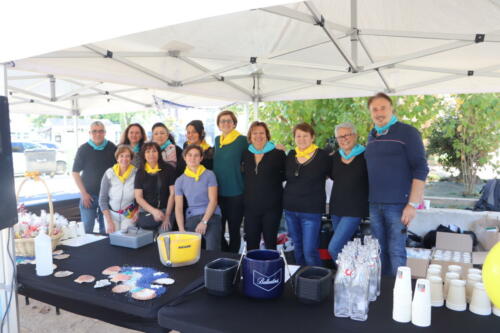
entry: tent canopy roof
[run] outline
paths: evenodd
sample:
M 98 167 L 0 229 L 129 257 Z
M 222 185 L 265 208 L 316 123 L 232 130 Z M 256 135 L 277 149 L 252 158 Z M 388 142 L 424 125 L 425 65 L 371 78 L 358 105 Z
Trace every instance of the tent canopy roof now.
M 477 93 L 500 91 L 500 0 L 480 0 L 472 2 L 465 0 L 422 1 L 374 0 L 314 0 L 235 13 L 175 25 L 20 60 L 14 62 L 15 70 L 49 74 L 78 81 L 81 86 L 73 86 L 61 96 L 68 98 L 72 90 L 81 95 L 116 90 L 118 97 L 111 98 L 120 111 L 120 97 L 138 100 L 145 108 L 152 103 L 151 95 L 157 95 L 181 104 L 198 105 L 221 105 L 230 102 L 268 101 L 365 96 L 381 91 L 393 94 Z M 14 95 L 23 93 L 15 85 L 19 80 L 8 83 Z

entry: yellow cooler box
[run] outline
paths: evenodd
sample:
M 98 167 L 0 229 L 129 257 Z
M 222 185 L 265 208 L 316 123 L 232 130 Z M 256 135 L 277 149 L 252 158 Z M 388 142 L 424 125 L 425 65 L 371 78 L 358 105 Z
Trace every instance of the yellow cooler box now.
M 168 232 L 160 234 L 157 238 L 157 241 L 160 258 L 163 265 L 170 267 L 179 267 L 194 264 L 200 259 L 201 239 L 201 235 L 193 232 Z

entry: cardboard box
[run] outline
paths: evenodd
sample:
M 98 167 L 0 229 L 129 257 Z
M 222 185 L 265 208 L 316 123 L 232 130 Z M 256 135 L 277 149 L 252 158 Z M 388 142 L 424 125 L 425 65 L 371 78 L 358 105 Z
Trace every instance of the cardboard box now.
M 431 252 L 429 249 L 411 248 L 407 248 L 407 261 L 406 265 L 411 269 L 412 278 L 426 278 L 427 270 L 431 256 Z M 427 252 L 428 254 L 427 258 L 421 258 L 413 257 L 411 253 L 412 251 L 423 252 Z
M 473 229 L 478 239 L 480 247 L 486 251 L 489 251 L 496 243 L 500 241 L 500 217 L 487 216 L 474 224 Z
M 436 232 L 436 246 L 433 250 L 433 252 L 431 260 L 431 264 L 438 264 L 442 266 L 442 279 L 448 270 L 448 265 L 457 265 L 462 267 L 462 272 L 460 278 L 465 281 L 468 269 L 473 267 L 474 261 L 472 250 L 473 250 L 473 240 L 471 236 L 467 234 L 450 233 L 442 232 Z M 458 251 L 462 253 L 467 253 L 470 255 L 471 261 L 470 263 L 450 261 L 438 260 L 434 260 L 434 254 L 438 249 L 444 251 L 448 250 L 453 251 Z

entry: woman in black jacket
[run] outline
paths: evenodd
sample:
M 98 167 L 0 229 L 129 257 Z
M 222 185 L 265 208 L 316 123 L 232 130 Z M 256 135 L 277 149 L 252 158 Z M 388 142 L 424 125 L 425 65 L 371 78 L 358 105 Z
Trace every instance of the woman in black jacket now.
M 263 122 L 254 121 L 250 126 L 247 137 L 250 144 L 249 149 L 243 153 L 245 189 L 244 193 L 245 213 L 245 222 L 244 226 L 248 250 L 258 249 L 262 234 L 266 249 L 276 249 L 277 238 L 277 234 L 282 214 L 282 202 L 284 174 L 285 170 L 285 153 L 281 150 L 276 149 L 274 144 L 270 141 L 271 137 L 267 125 Z

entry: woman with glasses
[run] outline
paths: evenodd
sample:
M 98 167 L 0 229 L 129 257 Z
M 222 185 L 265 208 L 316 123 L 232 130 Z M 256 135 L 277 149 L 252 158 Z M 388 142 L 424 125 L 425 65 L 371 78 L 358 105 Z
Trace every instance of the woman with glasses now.
M 170 218 L 174 205 L 174 197 L 175 169 L 170 165 L 164 162 L 160 155 L 161 149 L 157 143 L 153 142 L 146 142 L 142 147 L 140 152 L 142 164 L 136 175 L 134 187 L 135 198 L 137 203 L 140 207 L 140 213 L 138 219 L 137 224 L 140 228 L 157 230 L 160 226 L 162 230 L 170 230 Z
M 128 126 L 122 134 L 120 140 L 120 144 L 128 145 L 132 148 L 134 155 L 133 159 L 131 163 L 137 168 L 140 166 L 140 160 L 139 153 L 142 146 L 146 140 L 146 134 L 144 129 L 141 125 L 137 123 L 133 123 Z
M 187 140 L 184 144 L 184 149 L 189 145 L 197 145 L 201 147 L 203 151 L 203 158 L 201 164 L 208 169 L 211 170 L 213 169 L 213 156 L 214 150 L 205 140 L 205 132 L 203 122 L 200 120 L 193 120 L 186 125 L 186 136 Z
M 285 173 L 287 182 L 284 190 L 283 203 L 288 231 L 294 243 L 294 252 L 296 264 L 301 265 L 322 266 L 318 251 L 321 222 L 321 215 L 325 212 L 326 204 L 325 183 L 330 171 L 331 160 L 327 153 L 314 144 L 315 132 L 311 125 L 302 122 L 294 127 L 293 132 L 296 148 L 290 151 L 286 159 Z
M 361 145 L 357 144 L 357 134 L 356 129 L 352 123 L 343 123 L 335 126 L 335 136 L 340 148 L 332 157 L 332 167 L 330 176 L 334 183 L 331 193 L 330 202 L 330 213 L 334 230 L 334 234 L 328 246 L 328 250 L 334 262 L 345 244 L 352 238 L 358 227 L 362 218 L 369 215 L 368 194 L 368 174 L 364 154 L 365 148 Z
M 160 146 L 160 154 L 163 160 L 164 161 L 169 164 L 176 169 L 176 176 L 181 175 L 185 168 L 185 163 L 182 157 L 182 149 L 176 145 L 173 137 L 167 127 L 163 123 L 159 122 L 152 125 L 152 141 L 156 143 Z
M 247 244 L 247 250 L 259 249 L 261 237 L 263 236 L 266 249 L 276 249 L 277 238 L 277 234 L 282 215 L 282 204 L 283 186 L 286 156 L 282 150 L 276 149 L 275 143 L 270 142 L 271 137 L 267 125 L 263 122 L 256 121 L 251 124 L 248 133 L 248 141 L 250 145 L 244 153 L 244 166 L 245 188 L 244 196 L 245 208 L 245 223 L 244 227 Z
M 216 174 L 218 185 L 218 201 L 222 214 L 221 222 L 222 228 L 222 250 L 236 253 L 240 250 L 241 240 L 240 230 L 244 211 L 244 200 L 243 196 L 244 188 L 244 181 L 242 171 L 242 167 L 243 153 L 248 149 L 248 143 L 246 137 L 240 134 L 236 129 L 237 119 L 233 112 L 227 110 L 221 112 L 217 117 L 217 125 L 221 131 L 221 135 L 215 138 L 213 168 L 214 173 Z M 224 235 L 226 223 L 227 221 L 229 232 L 229 244 L 227 244 Z

